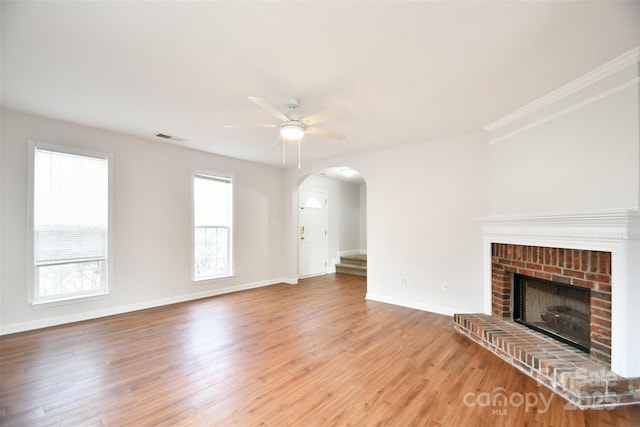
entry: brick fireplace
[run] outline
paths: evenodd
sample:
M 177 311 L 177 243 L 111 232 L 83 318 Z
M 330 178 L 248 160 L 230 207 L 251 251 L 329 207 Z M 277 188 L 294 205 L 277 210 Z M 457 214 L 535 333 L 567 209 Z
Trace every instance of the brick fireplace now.
M 537 381 L 582 409 L 640 403 L 640 327 L 640 253 L 640 212 L 624 210 L 570 215 L 543 215 L 523 217 L 494 217 L 481 220 L 484 240 L 484 313 L 454 315 L 454 326 L 457 331 L 473 340 Z M 589 354 L 512 320 L 512 290 L 514 274 L 532 277 L 531 281 L 550 281 L 589 290 Z M 587 324 L 586 315 L 580 319 Z
M 519 274 L 571 285 L 591 290 L 590 304 L 591 308 L 590 323 L 590 352 L 592 358 L 603 363 L 606 367 L 611 368 L 611 253 L 600 251 L 493 243 L 491 247 L 492 253 L 491 263 L 492 267 L 492 314 L 505 318 L 512 318 L 512 300 L 513 274 Z

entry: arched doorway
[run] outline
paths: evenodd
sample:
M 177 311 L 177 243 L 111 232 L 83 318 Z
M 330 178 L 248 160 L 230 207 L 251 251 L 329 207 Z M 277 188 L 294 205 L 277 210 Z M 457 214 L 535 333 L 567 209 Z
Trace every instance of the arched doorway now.
M 364 255 L 364 269 L 360 269 L 360 275 L 366 275 L 366 205 L 366 184 L 364 179 L 356 170 L 342 166 L 323 169 L 308 176 L 299 184 L 298 192 L 298 278 L 336 272 L 336 264 L 341 264 L 341 258 L 356 255 Z

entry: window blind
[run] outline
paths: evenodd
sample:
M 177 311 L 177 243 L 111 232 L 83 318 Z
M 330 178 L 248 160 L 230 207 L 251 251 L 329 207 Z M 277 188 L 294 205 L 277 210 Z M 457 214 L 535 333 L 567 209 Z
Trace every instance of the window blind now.
M 105 258 L 107 254 L 108 203 L 108 167 L 106 159 L 82 156 L 39 149 L 35 150 L 34 186 L 34 253 L 36 265 L 42 265 L 90 259 L 98 259 Z

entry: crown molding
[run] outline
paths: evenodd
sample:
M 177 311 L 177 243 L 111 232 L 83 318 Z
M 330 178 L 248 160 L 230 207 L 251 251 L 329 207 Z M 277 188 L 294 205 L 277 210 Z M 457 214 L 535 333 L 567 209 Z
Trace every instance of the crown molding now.
M 481 224 L 485 235 L 535 236 L 551 238 L 555 237 L 566 239 L 635 240 L 640 239 L 640 210 L 617 210 L 615 211 L 603 211 L 587 213 L 565 214 L 545 214 L 526 216 L 496 216 L 479 219 L 475 221 Z
M 622 55 L 565 85 L 532 102 L 509 114 L 483 127 L 484 130 L 490 133 L 494 132 L 547 107 L 584 89 L 611 76 L 632 65 L 640 62 L 640 47 L 636 47 Z

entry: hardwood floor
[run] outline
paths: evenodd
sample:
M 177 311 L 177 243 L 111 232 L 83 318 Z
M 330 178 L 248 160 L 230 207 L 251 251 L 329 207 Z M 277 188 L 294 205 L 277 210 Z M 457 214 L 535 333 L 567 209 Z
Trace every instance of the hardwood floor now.
M 640 425 L 640 406 L 627 406 L 611 410 L 573 411 L 566 402 L 474 343 L 454 332 L 450 317 L 365 300 L 366 278 L 337 274 L 301 280 L 298 285 L 278 285 L 48 329 L 0 337 L 1 411 L 0 424 L 7 426 L 130 426 L 134 425 L 249 426 L 423 426 L 623 426 Z

